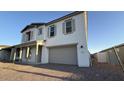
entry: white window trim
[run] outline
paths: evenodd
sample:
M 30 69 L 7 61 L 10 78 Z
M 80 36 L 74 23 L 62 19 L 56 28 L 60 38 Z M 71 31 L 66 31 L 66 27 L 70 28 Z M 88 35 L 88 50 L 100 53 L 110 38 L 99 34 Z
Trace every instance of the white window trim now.
M 75 32 L 75 19 L 71 19 L 73 18 L 69 19 L 68 19 L 64 21 L 63 26 L 63 31 L 64 35 L 73 34 L 71 33 Z M 70 21 L 72 22 L 72 31 L 69 33 L 66 32 L 66 22 L 67 22 Z

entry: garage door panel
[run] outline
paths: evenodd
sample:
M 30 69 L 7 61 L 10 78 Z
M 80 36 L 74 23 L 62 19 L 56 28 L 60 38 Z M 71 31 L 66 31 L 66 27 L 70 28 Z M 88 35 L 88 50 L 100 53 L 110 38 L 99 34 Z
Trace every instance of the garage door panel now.
M 69 64 L 76 65 L 77 63 L 77 54 L 76 45 L 74 46 L 69 46 L 55 47 L 49 49 L 49 59 L 50 63 L 56 63 L 65 64 Z

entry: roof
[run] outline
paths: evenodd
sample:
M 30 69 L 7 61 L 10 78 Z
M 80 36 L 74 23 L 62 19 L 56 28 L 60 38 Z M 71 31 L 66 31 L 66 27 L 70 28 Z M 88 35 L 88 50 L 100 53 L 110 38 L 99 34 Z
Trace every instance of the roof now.
M 99 53 L 100 52 L 104 52 L 111 49 L 115 47 L 116 48 L 124 46 L 124 43 L 121 44 L 117 45 L 116 45 L 112 47 L 108 48 L 98 52 Z
M 25 47 L 33 45 L 36 45 L 38 42 L 39 45 L 43 45 L 43 40 L 38 40 L 36 41 L 32 41 L 28 42 L 15 45 L 7 47 L 1 49 L 0 51 L 5 50 L 11 50 L 13 48 L 18 48 Z
M 56 19 L 51 21 L 47 23 L 33 23 L 29 25 L 28 25 L 20 32 L 22 33 L 26 30 L 30 28 L 37 27 L 44 25 L 46 25 L 46 26 L 60 21 L 68 18 L 79 14 L 85 12 L 83 11 L 76 11 L 71 13 Z
M 26 26 L 21 32 L 22 33 L 26 30 L 30 28 L 38 27 L 46 24 L 44 23 L 31 23 L 31 24 Z
M 5 50 L 7 50 L 11 48 L 11 46 L 5 45 L 0 45 L 0 47 L 3 46 L 2 50 L 1 48 L 0 51 Z
M 73 12 L 64 16 L 54 20 L 47 23 L 46 25 L 49 25 L 54 23 L 68 18 L 79 14 L 85 12 L 83 11 L 77 11 Z
M 0 47 L 9 47 L 9 45 L 0 45 Z

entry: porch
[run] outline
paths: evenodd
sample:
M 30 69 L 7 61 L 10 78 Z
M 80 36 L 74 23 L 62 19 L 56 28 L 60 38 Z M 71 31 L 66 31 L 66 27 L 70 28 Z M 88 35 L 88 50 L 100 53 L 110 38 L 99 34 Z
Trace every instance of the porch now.
M 40 41 L 33 41 L 25 43 L 20 44 L 13 46 L 12 50 L 11 48 L 10 61 L 11 61 L 19 63 L 34 64 L 40 64 L 41 63 L 42 49 L 43 44 L 43 40 L 38 40 Z

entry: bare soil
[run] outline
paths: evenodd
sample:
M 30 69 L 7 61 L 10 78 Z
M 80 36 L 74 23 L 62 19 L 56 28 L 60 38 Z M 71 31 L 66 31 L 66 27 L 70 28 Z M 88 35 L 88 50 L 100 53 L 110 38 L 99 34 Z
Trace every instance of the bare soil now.
M 5 62 L 0 62 L 0 80 L 3 81 L 3 80 L 10 81 L 31 81 L 29 80 L 38 81 L 53 81 L 64 80 L 69 81 L 67 80 L 78 81 L 76 80 L 83 81 L 116 81 L 120 81 L 124 80 L 124 73 L 119 65 L 101 64 L 96 63 L 91 67 L 86 67 L 80 68 L 76 66 L 64 65 L 53 64 L 39 65 L 28 65 L 16 64 Z

